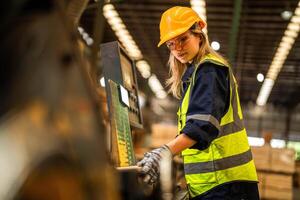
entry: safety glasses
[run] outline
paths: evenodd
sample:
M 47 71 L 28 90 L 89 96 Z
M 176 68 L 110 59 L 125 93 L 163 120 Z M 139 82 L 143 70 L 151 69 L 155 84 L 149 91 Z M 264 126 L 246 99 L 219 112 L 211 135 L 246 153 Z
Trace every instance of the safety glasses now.
M 190 39 L 191 35 L 191 33 L 185 33 L 184 35 L 180 36 L 177 38 L 166 42 L 166 46 L 167 46 L 169 50 L 174 50 L 178 47 L 182 47 L 187 44 Z

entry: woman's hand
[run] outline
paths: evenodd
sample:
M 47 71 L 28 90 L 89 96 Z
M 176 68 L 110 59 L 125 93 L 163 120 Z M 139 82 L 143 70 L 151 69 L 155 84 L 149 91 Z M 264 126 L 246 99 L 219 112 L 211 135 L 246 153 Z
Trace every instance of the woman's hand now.
M 146 153 L 141 161 L 136 164 L 140 167 L 141 167 L 140 174 L 142 177 L 144 182 L 151 185 L 156 183 L 158 180 L 160 172 L 160 163 L 161 159 L 165 156 L 170 156 L 172 155 L 170 150 L 168 146 L 167 145 L 161 146 L 163 147 L 158 148 Z

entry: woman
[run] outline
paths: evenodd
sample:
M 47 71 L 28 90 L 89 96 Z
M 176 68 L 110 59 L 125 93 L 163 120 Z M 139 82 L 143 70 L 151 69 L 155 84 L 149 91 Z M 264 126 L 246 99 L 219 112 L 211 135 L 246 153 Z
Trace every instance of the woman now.
M 257 184 L 257 175 L 243 122 L 242 112 L 240 106 L 236 81 L 228 63 L 210 47 L 206 34 L 202 31 L 206 24 L 191 8 L 176 6 L 165 11 L 161 17 L 160 28 L 160 40 L 158 47 L 165 42 L 170 51 L 169 61 L 171 76 L 167 81 L 170 86 L 170 92 L 181 101 L 178 113 L 178 123 L 179 135 L 167 144 L 146 154 L 142 161 L 137 164 L 142 167 L 142 173 L 146 175 L 143 181 L 154 184 L 157 180 L 159 175 L 159 162 L 163 154 L 168 152 L 174 155 L 181 153 L 183 157 L 185 177 L 187 182 L 189 195 L 191 199 L 259 199 Z

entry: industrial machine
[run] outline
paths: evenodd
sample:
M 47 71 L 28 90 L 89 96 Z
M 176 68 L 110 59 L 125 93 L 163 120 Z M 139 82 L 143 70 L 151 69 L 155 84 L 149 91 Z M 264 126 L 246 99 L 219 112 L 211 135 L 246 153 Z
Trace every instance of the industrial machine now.
M 122 178 L 121 191 L 121 195 L 123 199 L 164 199 L 168 200 L 173 198 L 172 166 L 172 162 L 171 158 L 163 158 L 161 163 L 164 170 L 161 170 L 160 183 L 154 186 L 148 186 L 139 181 L 138 173 L 139 169 L 136 165 L 136 161 L 135 154 L 132 142 L 132 130 L 143 128 L 143 123 L 141 110 L 139 104 L 137 79 L 134 60 L 133 62 L 117 41 L 102 44 L 100 49 L 101 55 L 101 63 L 105 80 L 108 108 L 109 108 L 111 131 L 110 135 L 111 139 L 111 156 L 115 167 Z
M 101 61 L 106 85 L 107 101 L 110 115 L 111 133 L 111 152 L 112 158 L 116 167 L 125 167 L 134 166 L 136 162 L 133 148 L 131 132 L 132 128 L 143 128 L 142 120 L 142 116 L 139 104 L 137 80 L 134 62 L 129 57 L 119 44 L 117 41 L 101 44 L 100 53 L 101 51 Z

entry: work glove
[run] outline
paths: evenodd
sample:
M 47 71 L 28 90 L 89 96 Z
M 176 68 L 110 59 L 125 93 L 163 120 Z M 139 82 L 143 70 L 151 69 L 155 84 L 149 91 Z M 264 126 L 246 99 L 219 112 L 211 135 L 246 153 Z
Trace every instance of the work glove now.
M 160 163 L 163 157 L 171 157 L 172 154 L 168 146 L 166 145 L 165 145 L 161 147 L 153 150 L 149 152 L 145 153 L 144 157 L 141 161 L 136 164 L 140 167 L 141 167 L 140 174 L 142 177 L 144 182 L 151 185 L 155 184 L 158 180 L 160 172 Z

